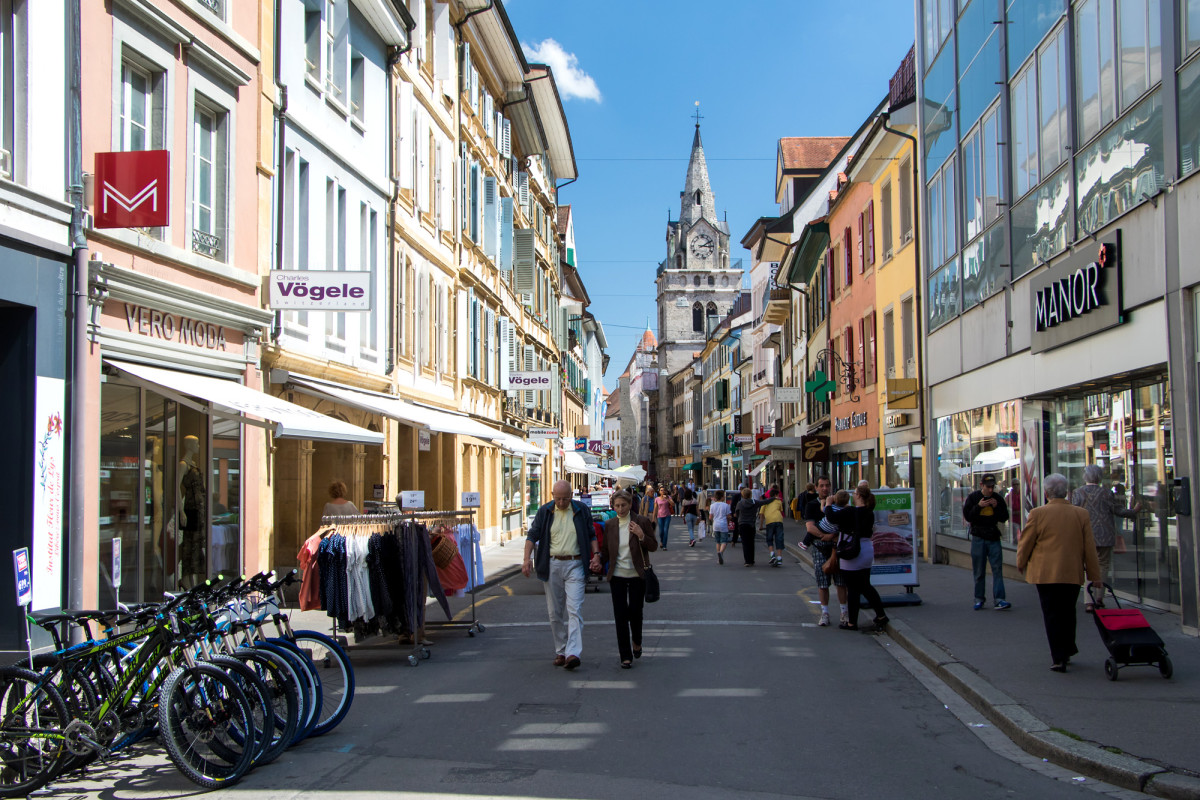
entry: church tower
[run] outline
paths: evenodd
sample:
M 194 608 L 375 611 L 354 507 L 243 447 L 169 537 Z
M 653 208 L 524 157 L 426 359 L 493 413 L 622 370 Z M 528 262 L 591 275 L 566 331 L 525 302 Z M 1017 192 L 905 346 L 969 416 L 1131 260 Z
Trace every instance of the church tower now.
M 742 271 L 730 269 L 729 243 L 730 237 L 727 223 L 717 218 L 715 198 L 710 182 L 697 118 L 690 159 L 683 190 L 680 194 L 680 207 L 678 220 L 668 220 L 666 234 L 666 259 L 660 263 L 657 272 L 657 290 L 659 365 L 671 375 L 692 360 L 692 354 L 702 349 L 709 333 L 729 311 L 741 290 Z

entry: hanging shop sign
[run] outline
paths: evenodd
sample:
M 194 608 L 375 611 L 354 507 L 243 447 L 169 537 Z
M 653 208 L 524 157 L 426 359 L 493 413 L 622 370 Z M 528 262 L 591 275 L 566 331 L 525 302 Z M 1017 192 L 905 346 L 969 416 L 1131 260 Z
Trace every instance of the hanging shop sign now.
M 801 387 L 775 387 L 775 402 L 780 404 L 787 403 L 798 403 L 802 402 L 803 394 Z
M 423 452 L 427 452 L 431 450 L 431 433 L 427 430 L 422 429 L 417 431 L 418 439 L 418 451 Z
M 97 229 L 163 227 L 169 225 L 169 196 L 170 156 L 167 150 L 96 153 L 94 183 L 98 195 L 95 200 L 95 214 L 92 226 Z
M 754 441 L 754 436 L 751 434 L 746 434 L 730 433 L 725 435 L 727 443 L 746 444 Z
M 588 448 L 588 439 L 585 437 L 577 437 L 574 441 L 574 448 L 575 452 L 586 452 Z
M 371 309 L 370 272 L 325 270 L 306 271 L 290 270 L 271 270 L 269 280 L 269 303 L 272 310 L 343 311 L 365 311 Z
M 909 415 L 902 413 L 890 413 L 885 416 L 886 427 L 891 428 L 898 428 L 907 426 L 909 423 Z
M 225 351 L 228 347 L 224 327 L 143 306 L 126 303 L 124 307 L 129 332 L 163 340 L 213 350 Z
M 828 436 L 814 435 L 806 435 L 801 437 L 801 448 L 803 460 L 807 462 L 823 462 L 827 460 L 830 452 L 830 440 Z
M 1123 322 L 1121 306 L 1120 230 L 1110 238 L 1098 244 L 1090 244 L 1057 265 L 1031 278 L 1031 316 L 1034 327 L 1031 340 L 1031 353 L 1044 352 L 1119 325 Z
M 886 379 L 886 402 L 889 409 L 916 409 L 918 405 L 919 383 L 917 379 Z
M 560 429 L 556 428 L 530 428 L 528 431 L 528 438 L 535 441 L 556 440 L 560 437 Z
M 508 382 L 504 389 L 509 390 L 518 390 L 535 391 L 552 389 L 554 384 L 554 373 L 550 371 L 513 371 L 508 374 Z

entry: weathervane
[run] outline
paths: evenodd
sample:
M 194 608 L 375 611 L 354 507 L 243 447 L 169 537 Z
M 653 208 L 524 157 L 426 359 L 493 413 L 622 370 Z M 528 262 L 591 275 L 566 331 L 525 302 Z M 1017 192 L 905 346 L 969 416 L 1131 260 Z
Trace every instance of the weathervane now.
M 700 120 L 703 118 L 699 111 L 700 101 L 695 101 L 696 110 L 695 111 L 695 124 L 698 129 L 700 125 Z

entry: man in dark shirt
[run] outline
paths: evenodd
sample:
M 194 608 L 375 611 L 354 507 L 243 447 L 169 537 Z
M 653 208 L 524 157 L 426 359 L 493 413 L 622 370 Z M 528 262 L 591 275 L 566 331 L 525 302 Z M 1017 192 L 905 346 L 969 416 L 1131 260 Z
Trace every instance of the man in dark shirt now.
M 818 587 L 821 612 L 818 626 L 829 627 L 830 620 L 828 611 L 830 576 L 824 572 L 823 567 L 828 558 L 832 555 L 836 534 L 825 534 L 818 526 L 824 515 L 824 503 L 831 493 L 832 487 L 830 479 L 826 476 L 820 476 L 816 482 L 817 498 L 808 502 L 803 514 L 807 532 L 816 538 L 809 550 L 812 556 L 815 577 Z M 849 622 L 847 598 L 847 590 L 841 572 L 835 572 L 833 577 L 841 612 L 841 622 Z
M 1011 609 L 1011 604 L 1007 602 L 1003 577 L 1003 554 L 999 524 L 1009 521 L 1009 511 L 1004 499 L 995 489 L 996 481 L 995 475 L 989 473 L 982 476 L 979 489 L 971 493 L 964 502 L 963 516 L 969 527 L 969 533 L 972 539 L 971 554 L 975 584 L 974 593 L 974 610 L 982 610 L 986 599 L 985 580 L 988 564 L 992 570 L 994 609 L 999 610 Z

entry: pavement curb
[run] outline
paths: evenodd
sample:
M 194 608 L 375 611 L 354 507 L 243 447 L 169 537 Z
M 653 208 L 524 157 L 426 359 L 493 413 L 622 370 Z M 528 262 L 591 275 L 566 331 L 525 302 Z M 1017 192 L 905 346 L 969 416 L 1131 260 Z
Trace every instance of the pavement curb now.
M 1200 779 L 1123 753 L 1114 753 L 1090 742 L 1081 741 L 1054 730 L 1048 724 L 972 670 L 969 664 L 960 661 L 902 620 L 892 619 L 887 626 L 888 635 L 949 686 L 961 697 L 1028 753 L 1113 785 L 1173 800 L 1200 800 Z M 790 545 L 786 548 L 799 560 L 811 567 L 812 561 L 807 552 Z

